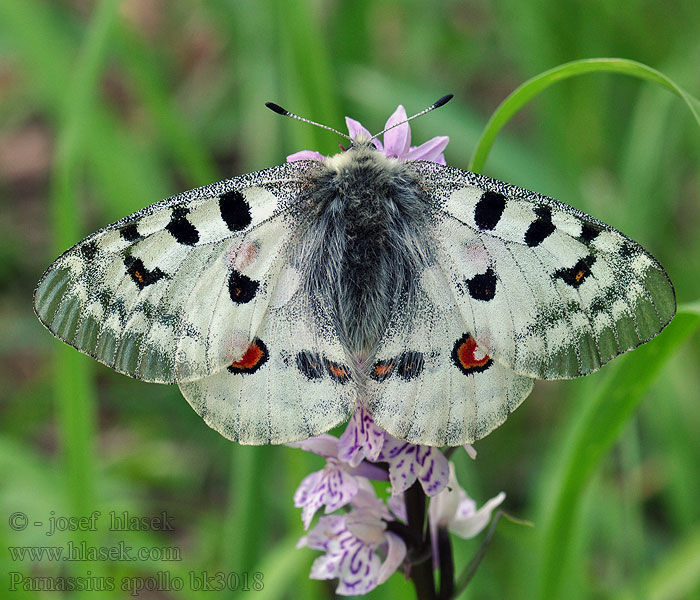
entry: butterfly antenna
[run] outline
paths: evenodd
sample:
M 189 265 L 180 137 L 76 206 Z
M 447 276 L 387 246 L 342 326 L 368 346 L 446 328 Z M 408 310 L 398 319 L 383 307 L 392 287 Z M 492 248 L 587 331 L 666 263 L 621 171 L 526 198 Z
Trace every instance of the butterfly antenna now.
M 392 129 L 410 121 L 440 107 L 444 105 L 451 100 L 455 96 L 452 94 L 447 94 L 439 99 L 428 107 L 408 118 L 395 124 L 372 136 L 371 140 L 379 137 L 379 136 Z
M 272 102 L 266 102 L 265 105 L 271 110 L 278 114 L 292 118 L 333 132 L 340 136 L 352 141 L 351 137 L 345 134 L 344 134 L 333 128 L 310 120 L 299 116 L 288 111 L 279 105 Z

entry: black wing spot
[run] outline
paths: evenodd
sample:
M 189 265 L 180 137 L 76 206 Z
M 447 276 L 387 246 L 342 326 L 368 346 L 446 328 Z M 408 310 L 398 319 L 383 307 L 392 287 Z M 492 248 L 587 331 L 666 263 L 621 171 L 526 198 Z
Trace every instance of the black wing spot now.
M 592 254 L 581 259 L 573 266 L 569 268 L 563 268 L 558 270 L 554 273 L 554 277 L 562 279 L 567 284 L 575 288 L 580 287 L 583 283 L 591 274 L 591 267 L 595 262 L 595 258 Z
M 138 232 L 137 225 L 136 223 L 131 223 L 120 228 L 120 234 L 123 239 L 130 242 L 134 242 L 138 240 L 142 237 Z
M 378 361 L 374 364 L 370 373 L 370 378 L 378 382 L 382 382 L 389 378 L 393 374 L 396 367 L 396 362 L 393 358 L 388 360 L 384 360 Z
M 475 206 L 474 219 L 477 226 L 482 230 L 490 230 L 494 229 L 500 220 L 504 210 L 506 202 L 505 196 L 497 192 L 487 191 L 481 197 Z
M 141 291 L 147 286 L 156 282 L 165 276 L 165 273 L 157 267 L 152 270 L 147 269 L 141 259 L 135 258 L 130 255 L 124 256 L 124 263 L 126 267 L 126 271 L 131 277 Z
M 489 267 L 485 273 L 475 275 L 473 278 L 466 280 L 467 285 L 470 296 L 476 300 L 488 301 L 494 298 L 496 289 L 497 280 L 496 275 L 492 268 Z
M 241 193 L 236 190 L 222 194 L 219 199 L 219 207 L 222 218 L 230 231 L 241 231 L 250 225 L 252 221 L 250 207 Z
M 229 278 L 229 291 L 231 299 L 238 304 L 244 304 L 252 300 L 256 293 L 259 287 L 259 282 L 251 279 L 245 275 L 233 269 Z
M 525 242 L 528 246 L 533 247 L 540 244 L 556 230 L 552 222 L 552 217 L 551 208 L 547 206 L 537 206 L 534 210 L 537 217 L 530 225 L 527 230 L 524 237 Z
M 194 246 L 199 240 L 199 233 L 194 225 L 186 218 L 188 211 L 185 207 L 180 206 L 173 209 L 170 222 L 165 227 L 179 244 Z
M 620 249 L 619 254 L 624 258 L 629 258 L 636 254 L 636 251 L 633 245 L 629 242 L 624 242 Z
M 98 247 L 97 243 L 93 240 L 81 246 L 80 251 L 84 258 L 88 260 L 92 260 L 98 253 Z
M 324 359 L 325 366 L 327 371 L 333 380 L 339 383 L 344 384 L 350 380 L 350 373 L 348 368 L 343 365 L 327 359 Z
M 297 366 L 302 374 L 311 380 L 324 378 L 325 373 L 325 366 L 319 354 L 317 353 L 306 351 L 302 351 L 297 354 L 296 359 Z
M 424 357 L 423 353 L 415 351 L 410 351 L 402 354 L 399 359 L 397 370 L 398 375 L 404 379 L 409 381 L 418 377 L 422 373 L 424 366 Z
M 601 229 L 593 226 L 588 223 L 583 223 L 580 238 L 583 242 L 587 243 L 591 243 L 600 233 Z

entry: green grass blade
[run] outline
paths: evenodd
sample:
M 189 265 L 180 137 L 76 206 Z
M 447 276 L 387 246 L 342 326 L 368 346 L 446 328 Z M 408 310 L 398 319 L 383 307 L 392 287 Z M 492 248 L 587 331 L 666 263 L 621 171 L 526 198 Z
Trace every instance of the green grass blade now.
M 700 526 L 695 526 L 682 540 L 676 547 L 672 549 L 648 575 L 641 587 L 644 592 L 644 597 L 650 600 L 680 600 L 694 596 L 700 588 Z M 626 600 L 637 597 L 634 592 L 626 592 L 619 597 Z
M 77 191 L 79 187 L 79 172 L 90 113 L 95 99 L 99 73 L 104 62 L 111 28 L 117 14 L 118 0 L 106 0 L 98 5 L 87 32 L 86 37 L 72 80 L 68 86 L 63 109 L 63 125 L 58 136 L 57 155 L 50 200 L 54 240 L 57 251 L 71 244 L 81 233 L 77 216 L 78 212 Z M 61 348 L 57 360 L 55 382 L 62 419 L 63 441 L 70 491 L 80 508 L 89 506 L 92 498 L 90 481 L 94 474 L 93 454 L 93 436 L 94 390 L 88 365 L 76 355 L 74 349 Z
M 181 171 L 187 176 L 191 187 L 207 184 L 217 179 L 217 170 L 208 152 L 192 130 L 188 121 L 179 111 L 158 69 L 153 60 L 148 48 L 136 33 L 122 26 L 116 39 L 116 45 L 136 90 L 157 126 L 164 143 L 163 147 L 172 157 Z
M 541 519 L 543 546 L 540 558 L 542 562 L 538 597 L 545 599 L 558 597 L 567 556 L 568 542 L 574 528 L 582 496 L 592 476 L 603 459 L 618 438 L 633 412 L 664 365 L 700 325 L 700 308 L 696 305 L 688 305 L 680 308 L 674 320 L 658 338 L 619 359 L 617 367 L 585 408 L 578 427 L 564 452 L 556 490 Z
M 635 77 L 656 83 L 676 94 L 684 100 L 700 127 L 700 102 L 664 74 L 646 65 L 632 60 L 616 58 L 596 58 L 573 61 L 557 66 L 534 77 L 522 84 L 507 97 L 498 107 L 489 120 L 476 146 L 469 165 L 471 171 L 478 172 L 482 170 L 491 148 L 499 131 L 522 107 L 543 90 L 555 83 L 582 74 L 598 72 L 613 72 Z
M 119 0 L 106 0 L 97 5 L 87 30 L 74 72 L 68 86 L 61 112 L 55 167 L 53 175 L 50 202 L 52 228 L 55 233 L 54 244 L 59 249 L 71 244 L 80 233 L 78 202 L 79 177 L 85 146 L 85 137 L 96 96 L 99 75 L 106 57 L 111 30 L 117 14 Z M 72 512 L 77 515 L 88 514 L 95 501 L 94 479 L 97 470 L 95 460 L 95 429 L 96 395 L 91 365 L 71 348 L 62 347 L 57 350 L 54 366 L 55 388 L 68 497 Z M 91 567 L 99 570 L 99 565 L 86 563 L 79 568 Z M 79 538 L 87 539 L 89 534 L 83 531 Z
M 281 104 L 287 109 L 302 116 L 344 131 L 344 123 L 339 121 L 341 113 L 337 94 L 338 87 L 333 77 L 330 54 L 322 31 L 317 22 L 319 17 L 314 4 L 308 0 L 293 3 L 282 0 L 274 0 L 278 19 L 277 23 L 280 41 L 279 70 L 285 82 Z M 288 127 L 296 150 L 309 149 L 328 154 L 337 152 L 338 138 L 333 134 L 305 124 L 289 122 Z M 286 73 L 294 73 L 295 77 L 286 77 Z

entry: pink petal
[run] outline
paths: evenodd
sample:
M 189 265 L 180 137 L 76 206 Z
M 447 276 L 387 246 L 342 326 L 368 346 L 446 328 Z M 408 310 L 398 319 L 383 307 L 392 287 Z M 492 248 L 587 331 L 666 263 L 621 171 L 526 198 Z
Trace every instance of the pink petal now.
M 403 158 L 410 149 L 411 133 L 407 122 L 388 131 L 384 135 L 384 151 L 387 156 Z M 386 128 L 405 120 L 407 116 L 406 112 L 403 106 L 399 105 L 395 112 L 391 115 L 386 124 Z
M 403 561 L 407 552 L 406 546 L 403 540 L 398 536 L 391 532 L 386 532 L 386 537 L 388 544 L 387 556 L 378 573 L 377 580 L 378 585 L 383 583 L 396 571 Z
M 350 137 L 354 140 L 359 136 L 368 139 L 372 137 L 371 133 L 359 122 L 349 117 L 345 117 L 346 122 L 348 130 Z
M 468 455 L 472 460 L 475 460 L 477 456 L 477 452 L 473 445 L 469 444 L 464 444 L 464 448 Z
M 409 160 L 424 160 L 446 164 L 442 153 L 449 142 L 449 136 L 439 136 L 431 139 L 417 147 L 413 147 L 406 153 L 405 158 Z
M 338 438 L 326 433 L 296 442 L 291 442 L 286 444 L 287 446 L 300 449 L 311 452 L 324 457 L 333 457 L 337 456 L 337 448 Z
M 306 150 L 302 150 L 287 156 L 287 162 L 292 162 L 302 160 L 325 160 L 326 157 L 318 152 L 314 151 Z

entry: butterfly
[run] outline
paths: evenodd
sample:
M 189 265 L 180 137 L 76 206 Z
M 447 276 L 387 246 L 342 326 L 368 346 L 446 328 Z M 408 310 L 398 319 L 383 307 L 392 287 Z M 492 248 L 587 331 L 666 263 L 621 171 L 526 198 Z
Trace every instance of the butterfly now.
M 377 425 L 401 440 L 428 445 L 456 445 L 477 440 L 499 426 L 530 392 L 535 379 L 572 378 L 592 373 L 613 358 L 652 339 L 671 321 L 676 307 L 674 289 L 664 269 L 644 248 L 613 228 L 559 201 L 491 178 L 434 162 L 392 158 L 379 150 L 377 136 L 356 134 L 347 150 L 323 160 L 299 160 L 194 189 L 156 203 L 95 232 L 60 256 L 41 277 L 34 295 L 35 312 L 46 327 L 60 339 L 119 372 L 144 381 L 178 384 L 186 399 L 207 424 L 226 437 L 247 444 L 283 443 L 312 437 L 345 421 L 359 403 L 369 408 Z M 447 103 L 450 94 L 412 118 Z M 272 110 L 309 122 L 272 103 Z

